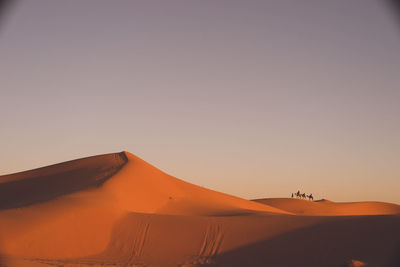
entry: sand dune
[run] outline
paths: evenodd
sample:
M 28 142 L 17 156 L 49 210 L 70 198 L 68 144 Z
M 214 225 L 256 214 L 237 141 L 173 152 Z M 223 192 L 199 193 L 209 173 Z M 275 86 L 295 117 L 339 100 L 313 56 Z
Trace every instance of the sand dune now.
M 126 152 L 99 156 L 68 162 L 17 174 L 0 177 L 0 190 L 3 194 L 2 210 L 0 212 L 0 252 L 11 255 L 22 255 L 30 257 L 77 257 L 101 252 L 107 246 L 113 225 L 122 216 L 130 212 L 191 215 L 217 215 L 242 214 L 254 212 L 277 213 L 288 213 L 278 209 L 196 186 L 170 176 L 131 154 Z M 32 187 L 32 192 L 28 191 Z
M 104 186 L 104 190 L 115 196 L 119 206 L 127 211 L 148 213 L 167 214 L 196 215 L 215 215 L 243 213 L 247 213 L 253 211 L 258 211 L 285 214 L 289 214 L 289 212 L 236 197 L 197 186 L 183 181 L 166 174 L 130 153 L 125 153 L 128 159 L 126 166 L 118 173 Z
M 20 173 L 0 177 L 0 267 L 35 266 L 258 266 L 347 266 L 366 263 L 370 266 L 398 266 L 400 246 L 400 215 L 392 215 L 398 213 L 398 205 L 383 203 L 355 203 L 311 202 L 289 199 L 267 199 L 255 201 L 246 200 L 193 185 L 168 175 L 128 152 L 123 152 L 80 159 Z M 342 215 L 387 214 L 384 216 L 344 216 Z
M 326 200 L 314 201 L 286 198 L 268 198 L 264 199 L 258 199 L 253 201 L 261 203 L 281 209 L 298 215 L 327 216 L 338 216 L 361 215 L 377 215 L 400 214 L 400 205 L 390 203 L 378 202 L 334 202 Z

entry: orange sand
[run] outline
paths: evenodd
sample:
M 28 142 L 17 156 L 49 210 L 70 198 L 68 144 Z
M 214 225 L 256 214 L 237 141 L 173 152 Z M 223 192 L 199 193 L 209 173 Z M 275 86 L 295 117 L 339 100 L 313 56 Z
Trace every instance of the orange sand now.
M 270 198 L 266 199 L 258 199 L 253 201 L 261 203 L 281 209 L 292 213 L 298 215 L 325 216 L 335 216 L 358 215 L 379 215 L 400 214 L 400 205 L 381 202 L 357 202 L 339 203 L 326 200 L 311 201 L 298 199 L 282 198 Z
M 166 174 L 128 152 L 123 152 L 76 160 L 30 171 L 0 177 L 0 266 L 148 266 L 349 266 L 357 264 L 368 264 L 365 266 L 399 266 L 400 224 L 400 205 L 374 202 L 356 203 L 310 202 L 293 199 L 267 199 L 251 201 L 210 190 L 190 184 Z

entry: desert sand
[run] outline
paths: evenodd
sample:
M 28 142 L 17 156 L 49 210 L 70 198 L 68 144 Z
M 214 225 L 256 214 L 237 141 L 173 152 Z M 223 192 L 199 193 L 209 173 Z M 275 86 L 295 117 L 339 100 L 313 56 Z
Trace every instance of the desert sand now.
M 255 202 L 261 203 L 281 209 L 292 213 L 298 215 L 325 216 L 335 216 L 358 215 L 381 215 L 400 214 L 400 205 L 390 203 L 378 202 L 335 202 L 327 200 L 308 201 L 300 199 L 278 198 L 270 198 L 266 199 L 256 199 Z
M 122 152 L 80 159 L 15 174 L 0 176 L 0 267 L 13 266 L 174 266 L 400 266 L 400 205 L 376 202 L 338 203 L 325 200 L 312 202 L 307 200 L 280 198 L 251 201 L 200 187 L 170 176 L 130 153 Z

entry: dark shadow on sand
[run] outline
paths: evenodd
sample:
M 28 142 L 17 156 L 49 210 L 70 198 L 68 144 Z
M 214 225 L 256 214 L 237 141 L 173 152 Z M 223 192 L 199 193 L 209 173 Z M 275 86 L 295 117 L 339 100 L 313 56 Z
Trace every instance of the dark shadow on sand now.
M 268 266 L 281 267 L 294 266 L 298 267 L 345 266 L 349 260 L 358 260 L 367 263 L 367 266 L 394 267 L 400 266 L 400 215 L 383 215 L 381 216 L 370 216 L 342 217 L 341 219 L 322 223 L 314 226 L 295 230 L 276 237 L 236 249 L 216 256 L 215 259 L 216 264 L 205 266 L 251 266 L 255 267 L 260 266 Z
M 109 154 L 70 161 L 25 172 L 2 176 L 0 176 L 0 210 L 18 208 L 54 199 L 60 196 L 76 192 L 88 188 L 100 186 L 108 179 L 119 171 L 127 163 L 127 157 L 122 151 L 121 153 Z

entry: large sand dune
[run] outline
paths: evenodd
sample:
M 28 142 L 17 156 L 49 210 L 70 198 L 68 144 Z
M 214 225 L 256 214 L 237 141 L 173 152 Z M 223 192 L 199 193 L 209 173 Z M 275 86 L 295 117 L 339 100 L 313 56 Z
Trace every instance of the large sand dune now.
M 400 266 L 400 218 L 398 205 L 382 203 L 354 203 L 344 208 L 326 208 L 326 203 L 286 199 L 266 199 L 258 202 L 246 200 L 190 184 L 166 174 L 130 153 L 122 152 L 77 160 L 25 172 L 0 177 L 0 266 L 219 266 L 347 266 L 366 263 L 370 266 Z M 333 215 L 387 214 L 367 216 L 335 216 Z

